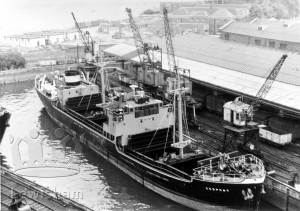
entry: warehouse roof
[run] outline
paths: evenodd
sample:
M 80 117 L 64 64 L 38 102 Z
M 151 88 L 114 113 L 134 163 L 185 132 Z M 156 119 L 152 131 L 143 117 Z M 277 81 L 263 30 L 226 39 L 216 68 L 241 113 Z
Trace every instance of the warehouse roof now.
M 300 23 L 283 23 L 281 22 L 277 24 L 270 22 L 268 22 L 256 21 L 252 23 L 238 22 L 233 22 L 222 29 L 223 33 L 224 32 L 249 36 L 263 38 L 283 41 L 300 43 Z
M 204 36 L 190 36 L 191 37 L 183 36 L 174 37 L 173 41 L 176 57 L 180 67 L 190 69 L 192 78 L 201 82 L 232 91 L 238 93 L 245 94 L 251 96 L 255 96 L 271 70 L 285 52 L 277 50 L 276 51 L 259 47 L 247 46 L 230 42 L 215 38 Z M 300 112 L 300 55 L 296 54 L 288 53 L 288 57 L 285 62 L 277 78 L 265 99 L 273 104 L 277 104 L 286 108 L 295 109 Z M 107 49 L 104 51 L 118 56 L 125 49 L 136 51 L 133 42 L 127 42 Z M 152 43 L 157 44 L 165 51 L 165 38 L 152 39 Z M 167 55 L 163 53 L 162 57 L 163 69 L 168 69 Z M 139 60 L 138 55 L 129 59 L 138 63 Z M 160 58 L 160 55 L 155 55 L 156 58 Z M 129 51 L 124 53 L 128 55 Z
M 234 15 L 225 8 L 220 8 L 214 12 L 210 15 L 210 18 L 215 19 L 226 19 L 235 17 Z

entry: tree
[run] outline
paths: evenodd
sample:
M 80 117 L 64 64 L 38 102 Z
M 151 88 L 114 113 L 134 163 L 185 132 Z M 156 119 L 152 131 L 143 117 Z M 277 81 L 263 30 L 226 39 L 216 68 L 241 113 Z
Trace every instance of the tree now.
M 285 6 L 281 3 L 281 0 L 272 0 L 274 1 L 266 0 L 256 0 L 255 3 L 252 4 L 249 12 L 249 16 L 251 19 L 258 18 L 273 18 L 280 19 L 288 17 L 288 11 Z
M 273 17 L 277 18 L 275 19 L 280 19 L 285 18 L 289 15 L 286 14 L 288 14 L 287 10 L 284 6 L 284 5 L 278 3 L 274 3 L 272 6 L 273 12 Z
M 8 70 L 16 68 L 24 68 L 26 63 L 25 59 L 20 53 L 16 52 L 3 52 L 5 53 L 0 53 L 0 70 Z
M 259 4 L 252 4 L 252 5 L 250 9 L 249 14 L 250 19 L 259 18 L 263 18 L 264 14 L 263 7 Z

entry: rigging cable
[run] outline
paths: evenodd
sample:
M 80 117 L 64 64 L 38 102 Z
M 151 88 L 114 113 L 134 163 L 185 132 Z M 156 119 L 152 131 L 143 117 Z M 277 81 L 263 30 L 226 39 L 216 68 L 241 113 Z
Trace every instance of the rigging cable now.
M 170 127 L 168 126 L 167 134 L 165 143 L 163 155 L 165 152 L 165 151 L 168 139 L 169 133 L 169 131 Z M 172 120 L 172 118 L 170 118 L 169 122 L 169 126 Z M 172 103 L 172 108 L 173 110 L 173 106 L 174 106 Z M 172 126 L 175 127 L 175 125 Z M 174 114 L 173 116 L 175 117 Z M 174 97 L 174 96 L 173 95 L 173 97 Z
M 151 139 L 149 144 L 146 148 L 144 152 L 144 154 L 145 154 L 152 143 L 152 141 L 153 141 L 156 134 L 158 130 L 158 129 L 162 123 L 162 121 L 163 121 L 165 117 L 168 112 L 168 109 L 166 109 L 166 112 L 165 112 L 163 117 L 160 122 L 152 138 Z

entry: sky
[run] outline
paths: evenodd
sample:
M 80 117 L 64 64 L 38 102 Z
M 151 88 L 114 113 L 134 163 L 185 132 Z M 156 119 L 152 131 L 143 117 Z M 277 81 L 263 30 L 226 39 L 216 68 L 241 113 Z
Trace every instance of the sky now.
M 124 9 L 128 7 L 132 9 L 133 16 L 138 16 L 143 10 L 154 8 L 159 8 L 159 3 L 164 0 L 0 0 L 0 35 L 9 35 L 48 29 L 58 29 L 67 28 L 73 26 L 74 24 L 71 14 L 73 11 L 78 22 L 102 19 L 115 20 L 127 18 L 127 14 Z M 193 1 L 191 0 L 165 0 L 168 1 Z

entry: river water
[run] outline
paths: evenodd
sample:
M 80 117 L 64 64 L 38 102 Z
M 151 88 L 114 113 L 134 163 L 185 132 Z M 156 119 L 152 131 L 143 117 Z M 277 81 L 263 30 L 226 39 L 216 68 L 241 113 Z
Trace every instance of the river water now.
M 39 178 L 29 177 L 27 178 L 60 193 L 80 193 L 77 198 L 73 195 L 69 197 L 95 210 L 173 210 L 190 210 L 190 209 L 173 202 L 158 195 L 148 190 L 102 158 L 98 156 L 89 150 L 83 149 L 83 155 L 76 154 L 74 151 L 74 146 L 69 146 L 69 154 L 82 161 L 79 167 L 80 172 L 73 176 L 54 178 Z M 53 135 L 57 127 L 52 121 L 46 112 L 35 91 L 33 81 L 28 82 L 0 85 L 0 105 L 4 106 L 12 115 L 10 121 L 10 127 L 7 129 L 1 144 L 2 159 L 3 161 L 2 165 L 12 167 L 10 136 L 17 137 L 23 137 L 28 134 L 30 130 L 34 128 L 38 130 L 43 141 L 43 150 L 46 156 L 50 154 L 58 157 L 63 153 L 63 149 L 60 144 L 60 141 Z M 265 203 L 261 203 L 260 210 L 275 210 L 275 208 Z

